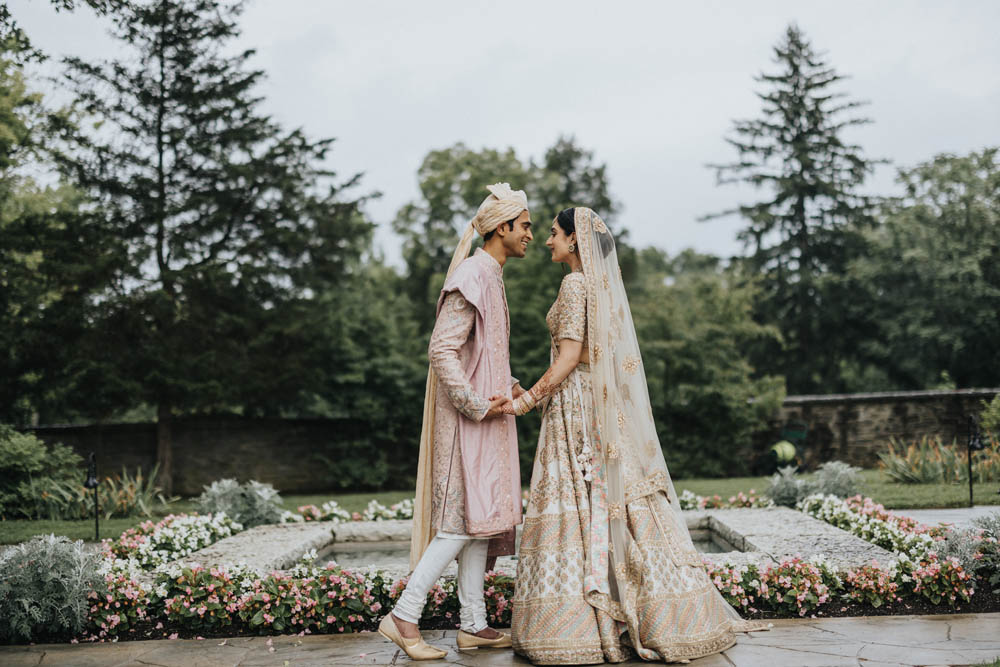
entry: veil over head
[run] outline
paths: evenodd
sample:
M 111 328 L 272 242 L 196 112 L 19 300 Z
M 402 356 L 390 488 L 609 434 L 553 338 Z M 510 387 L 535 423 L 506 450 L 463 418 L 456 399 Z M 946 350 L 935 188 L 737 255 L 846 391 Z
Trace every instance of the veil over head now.
M 642 556 L 628 529 L 626 507 L 632 501 L 660 491 L 666 493 L 677 521 L 667 536 L 672 559 L 676 564 L 703 567 L 701 556 L 691 540 L 665 460 L 654 422 L 640 350 L 619 265 L 614 239 L 603 220 L 590 208 L 577 207 L 574 214 L 575 230 L 586 287 L 587 334 L 593 392 L 595 432 L 601 446 L 594 453 L 607 484 L 610 594 L 587 595 L 596 606 L 603 606 L 601 599 L 608 600 L 608 612 L 631 625 L 627 610 L 635 605 L 624 603 L 623 596 L 634 595 L 638 586 L 628 578 L 635 576 Z M 742 624 L 743 620 L 730 605 L 724 604 L 733 623 Z M 625 461 L 638 463 L 640 470 L 624 470 Z

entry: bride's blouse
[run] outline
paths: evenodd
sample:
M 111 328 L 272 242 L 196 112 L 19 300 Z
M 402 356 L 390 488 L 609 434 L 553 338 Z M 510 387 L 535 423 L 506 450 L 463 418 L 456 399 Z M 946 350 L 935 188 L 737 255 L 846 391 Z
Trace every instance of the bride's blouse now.
M 557 298 L 546 315 L 546 322 L 552 338 L 555 354 L 558 354 L 560 340 L 567 339 L 583 342 L 583 348 L 580 361 L 588 364 L 589 358 L 586 329 L 586 284 L 583 272 L 573 272 L 564 276 Z

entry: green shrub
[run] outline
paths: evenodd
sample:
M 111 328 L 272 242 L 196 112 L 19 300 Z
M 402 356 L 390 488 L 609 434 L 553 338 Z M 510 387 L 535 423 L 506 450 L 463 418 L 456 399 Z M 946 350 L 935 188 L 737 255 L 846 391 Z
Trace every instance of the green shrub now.
M 97 488 L 99 510 L 106 519 L 118 517 L 151 516 L 151 509 L 156 506 L 166 507 L 168 502 L 155 482 L 159 466 L 154 466 L 148 477 L 144 477 L 141 469 L 137 469 L 134 476 L 130 475 L 123 465 L 121 474 L 103 478 Z M 93 490 L 87 489 L 81 484 L 77 484 L 73 490 L 71 503 L 67 511 L 67 518 L 90 518 L 93 514 Z
M 9 549 L 0 559 L 0 640 L 7 642 L 32 640 L 82 633 L 87 620 L 89 607 L 88 595 L 103 583 L 97 570 L 98 554 L 84 547 L 82 541 L 72 542 L 67 538 L 49 535 L 38 537 Z
M 815 481 L 815 492 L 836 496 L 840 498 L 847 498 L 860 493 L 862 485 L 861 469 L 840 461 L 830 461 L 820 465 L 817 471 Z
M 972 524 L 977 528 L 983 530 L 984 539 L 980 544 L 980 558 L 976 572 L 978 576 L 986 580 L 994 595 L 1000 595 L 1000 511 L 974 519 Z
M 332 449 L 339 452 L 332 456 L 315 453 L 312 463 L 317 469 L 325 471 L 325 475 L 337 489 L 350 490 L 371 490 L 383 488 L 390 477 L 390 466 L 385 452 L 357 440 L 351 440 L 328 447 L 328 451 Z
M 880 467 L 891 480 L 902 483 L 962 483 L 968 481 L 968 467 L 965 448 L 953 443 L 947 446 L 938 438 L 925 437 L 906 446 L 895 439 L 890 439 L 888 451 L 879 453 Z M 993 440 L 985 450 L 973 453 L 972 475 L 975 482 L 982 483 L 1000 481 L 1000 448 Z
M 83 479 L 82 459 L 68 447 L 58 444 L 48 445 L 33 435 L 21 433 L 9 426 L 0 423 L 0 518 L 61 519 L 72 505 L 76 489 Z
M 815 488 L 814 484 L 797 476 L 795 466 L 788 466 L 781 468 L 771 477 L 769 487 L 766 494 L 777 505 L 794 507 L 798 501 L 813 493 Z
M 940 560 L 946 560 L 953 557 L 957 558 L 965 572 L 976 573 L 981 564 L 977 555 L 981 543 L 976 539 L 978 533 L 976 529 L 951 527 L 944 535 L 944 539 L 934 543 L 933 550 L 938 556 Z
M 994 435 L 994 437 L 1000 437 L 1000 394 L 997 394 L 989 403 L 983 402 L 984 409 L 980 416 L 980 424 L 982 429 L 986 432 Z
M 806 480 L 796 474 L 797 469 L 794 465 L 781 468 L 771 478 L 766 495 L 777 505 L 793 507 L 802 499 L 815 493 L 846 498 L 859 493 L 862 485 L 861 469 L 840 461 L 830 461 L 820 465 L 813 480 Z
M 198 512 L 209 513 L 222 512 L 246 528 L 264 524 L 279 523 L 282 514 L 281 497 L 272 485 L 252 480 L 242 485 L 233 479 L 222 479 L 214 482 L 204 490 L 197 500 Z

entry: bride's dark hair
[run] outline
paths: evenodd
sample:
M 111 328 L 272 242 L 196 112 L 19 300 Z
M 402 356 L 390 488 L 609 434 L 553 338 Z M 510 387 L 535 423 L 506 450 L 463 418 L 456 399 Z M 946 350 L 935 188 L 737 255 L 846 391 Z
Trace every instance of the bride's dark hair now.
M 559 225 L 567 236 L 575 232 L 575 208 L 567 208 L 560 212 L 557 216 L 556 220 Z
M 568 208 L 561 211 L 556 217 L 556 221 L 567 236 L 575 232 L 575 208 Z M 605 258 L 614 247 L 614 242 L 610 234 L 597 233 L 597 235 L 602 254 Z

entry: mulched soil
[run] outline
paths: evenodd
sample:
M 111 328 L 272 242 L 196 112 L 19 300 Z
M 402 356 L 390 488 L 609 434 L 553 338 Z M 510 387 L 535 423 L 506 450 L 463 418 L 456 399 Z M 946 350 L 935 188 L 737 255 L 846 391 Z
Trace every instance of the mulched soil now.
M 969 603 L 961 603 L 952 609 L 947 604 L 935 605 L 927 600 L 909 600 L 876 608 L 868 604 L 853 603 L 825 605 L 818 610 L 805 616 L 819 618 L 900 615 L 932 615 L 1000 612 L 1000 595 L 995 595 L 985 592 L 985 588 L 980 588 Z M 769 619 L 797 617 L 771 612 L 758 612 L 745 617 L 751 619 Z

